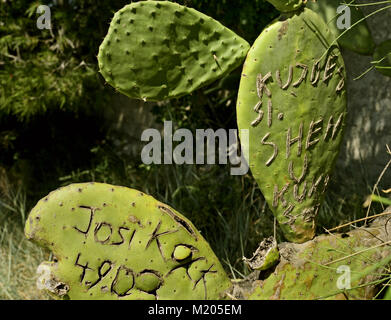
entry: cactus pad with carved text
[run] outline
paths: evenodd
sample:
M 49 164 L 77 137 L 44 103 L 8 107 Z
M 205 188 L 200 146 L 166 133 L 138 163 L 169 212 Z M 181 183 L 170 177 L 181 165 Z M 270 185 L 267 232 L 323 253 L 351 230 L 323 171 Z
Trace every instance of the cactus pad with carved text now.
M 100 47 L 98 57 L 100 71 L 107 82 L 120 92 L 132 98 L 156 101 L 185 95 L 222 77 L 242 64 L 250 47 L 246 41 L 213 19 L 191 8 L 167 1 L 143 1 L 130 4 L 116 12 L 109 29 L 108 33 Z
M 72 184 L 54 191 L 38 202 L 31 212 L 26 222 L 25 231 L 27 238 L 50 250 L 56 258 L 51 262 L 42 263 L 38 271 L 41 275 L 38 281 L 38 286 L 57 298 L 68 299 L 187 299 L 215 299 L 224 298 L 224 292 L 231 284 L 220 263 L 208 244 L 190 221 L 168 206 L 141 192 L 127 188 L 98 183 Z
M 249 130 L 249 146 L 242 140 L 242 145 L 249 155 L 248 161 L 251 171 L 283 231 L 288 241 L 303 242 L 311 239 L 315 236 L 316 217 L 323 199 L 342 140 L 346 116 L 346 100 L 344 63 L 337 44 L 329 49 L 334 37 L 319 15 L 306 8 L 295 13 L 283 15 L 264 30 L 251 48 L 244 64 L 238 97 L 237 110 L 238 128 Z

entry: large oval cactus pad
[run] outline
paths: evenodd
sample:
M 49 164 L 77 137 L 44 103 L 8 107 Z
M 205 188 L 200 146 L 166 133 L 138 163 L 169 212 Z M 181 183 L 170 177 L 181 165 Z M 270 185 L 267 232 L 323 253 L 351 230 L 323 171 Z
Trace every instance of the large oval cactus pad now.
M 239 129 L 249 129 L 249 146 L 242 141 L 243 147 L 248 149 L 249 157 L 248 161 L 252 173 L 277 219 L 287 239 L 294 242 L 302 242 L 313 238 L 315 230 L 315 219 L 322 201 L 340 145 L 345 124 L 346 102 L 344 62 L 337 46 L 327 49 L 333 40 L 333 35 L 319 16 L 308 8 L 300 12 L 280 18 L 265 29 L 249 51 L 243 70 L 238 97 L 237 114 Z
M 40 286 L 59 298 L 76 299 L 217 299 L 222 298 L 224 291 L 230 287 L 230 281 L 212 250 L 191 222 L 173 209 L 149 196 L 133 189 L 98 183 L 72 184 L 54 191 L 38 202 L 29 215 L 25 228 L 26 237 L 52 251 L 55 257 L 54 262 L 44 262 L 40 268 L 43 274 L 39 281 Z
M 344 28 L 338 27 L 337 20 L 340 16 L 337 12 L 337 8 L 343 5 L 345 1 L 339 0 L 309 0 L 307 3 L 307 7 L 320 15 L 337 38 L 344 32 L 344 33 L 338 40 L 339 45 L 342 47 L 360 54 L 367 55 L 371 55 L 376 47 L 367 23 L 361 10 L 359 7 L 349 7 L 345 10 L 349 10 L 350 14 L 350 25 L 353 27 L 348 31 Z M 343 23 L 346 17 L 341 17 Z M 344 12 L 340 13 L 344 15 Z M 357 23 L 357 25 L 353 26 L 353 25 Z M 357 22 L 361 20 L 361 22 Z
M 127 5 L 116 13 L 110 25 L 108 33 L 100 47 L 98 57 L 100 71 L 106 81 L 120 92 L 132 98 L 156 101 L 185 95 L 220 78 L 242 64 L 250 47 L 247 42 L 212 18 L 192 9 L 167 1 L 143 1 Z

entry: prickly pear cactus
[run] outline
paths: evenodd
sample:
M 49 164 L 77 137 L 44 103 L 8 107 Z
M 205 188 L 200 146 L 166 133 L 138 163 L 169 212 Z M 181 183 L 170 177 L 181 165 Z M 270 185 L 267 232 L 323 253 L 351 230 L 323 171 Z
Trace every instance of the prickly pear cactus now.
M 306 8 L 297 12 L 283 15 L 264 30 L 250 49 L 243 68 L 238 96 L 237 111 L 238 128 L 249 130 L 249 146 L 242 140 L 242 145 L 249 155 L 248 161 L 251 171 L 281 227 L 288 241 L 303 242 L 312 239 L 315 234 L 315 220 L 324 196 L 339 149 L 345 124 L 346 112 L 346 101 L 344 64 L 338 46 L 329 47 L 335 37 L 318 14 Z
M 142 1 L 127 5 L 116 13 L 110 25 L 108 33 L 100 47 L 98 57 L 100 71 L 106 81 L 120 92 L 132 98 L 154 101 L 177 97 L 187 94 L 220 78 L 242 64 L 250 47 L 247 42 L 212 18 L 192 9 L 167 1 Z
M 214 299 L 223 298 L 224 292 L 231 284 L 221 265 L 209 246 L 191 222 L 173 209 L 149 196 L 133 189 L 98 183 L 72 184 L 57 190 L 38 202 L 29 215 L 25 228 L 27 238 L 52 251 L 55 258 L 53 262 L 43 262 L 38 271 L 41 275 L 37 285 L 57 298 L 68 299 Z
M 313 240 L 302 244 L 284 243 L 279 245 L 281 261 L 265 280 L 259 280 L 253 283 L 254 290 L 247 298 L 251 300 L 268 300 L 272 299 L 281 300 L 340 299 L 370 299 L 374 298 L 379 288 L 377 285 L 383 278 L 387 280 L 387 265 L 386 261 L 390 262 L 391 249 L 386 244 L 391 240 L 391 227 L 387 223 L 387 218 L 377 220 L 370 228 L 358 229 L 347 233 L 328 235 L 322 235 Z
M 338 40 L 339 45 L 342 47 L 360 54 L 367 55 L 371 55 L 375 48 L 375 44 L 371 35 L 368 25 L 360 8 L 358 7 L 346 7 L 349 11 L 350 23 L 343 17 L 341 19 L 343 24 L 349 23 L 346 27 L 353 26 L 350 30 L 346 31 L 346 28 L 338 28 L 337 21 L 340 15 L 336 10 L 346 1 L 338 0 L 308 0 L 307 7 L 320 15 L 327 24 L 336 37 L 338 37 L 344 32 L 345 32 Z
M 391 77 L 391 39 L 386 41 L 385 41 L 378 45 L 376 48 L 374 55 L 374 59 L 377 63 L 375 65 L 376 69 L 381 73 L 386 76 L 387 76 Z

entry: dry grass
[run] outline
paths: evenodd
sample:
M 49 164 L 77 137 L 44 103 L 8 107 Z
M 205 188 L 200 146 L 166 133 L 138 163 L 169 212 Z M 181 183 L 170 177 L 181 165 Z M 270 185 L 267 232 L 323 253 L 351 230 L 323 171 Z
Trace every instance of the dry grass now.
M 46 299 L 46 295 L 36 289 L 35 283 L 36 281 L 36 269 L 40 263 L 48 258 L 48 253 L 27 240 L 24 235 L 23 228 L 26 215 L 26 200 L 21 188 L 11 186 L 4 170 L 0 170 L 0 299 L 15 300 L 25 300 Z
M 27 240 L 24 235 L 20 224 L 16 222 L 8 220 L 9 221 L 1 221 L 0 226 L 0 299 L 15 300 L 26 300 L 47 299 L 45 294 L 37 290 L 35 285 L 36 279 L 35 271 L 40 263 L 48 258 L 48 254 Z

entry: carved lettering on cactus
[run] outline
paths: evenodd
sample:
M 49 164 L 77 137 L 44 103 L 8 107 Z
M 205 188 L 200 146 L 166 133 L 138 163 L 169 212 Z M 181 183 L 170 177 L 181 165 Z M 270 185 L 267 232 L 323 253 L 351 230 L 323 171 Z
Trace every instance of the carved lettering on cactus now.
M 289 181 L 288 183 L 285 184 L 281 190 L 280 191 L 277 185 L 274 186 L 273 201 L 272 206 L 275 208 L 277 208 L 279 204 L 280 200 L 282 204 L 283 209 L 284 208 L 287 206 L 287 202 L 284 197 L 284 195 L 287 191 L 290 185 Z
M 265 164 L 266 166 L 270 166 L 272 163 L 276 158 L 278 154 L 278 148 L 276 144 L 272 142 L 266 142 L 266 141 L 269 137 L 270 136 L 270 132 L 269 132 L 262 138 L 261 143 L 264 145 L 268 145 L 272 146 L 274 150 L 273 153 L 273 154 Z
M 305 200 L 307 193 L 307 183 L 305 180 L 303 184 L 303 189 L 301 194 L 299 194 L 299 190 L 300 184 L 295 184 L 293 188 L 293 194 L 294 198 L 297 202 L 301 203 Z
M 121 241 L 116 241 L 115 243 L 113 239 L 113 243 L 112 241 L 111 245 L 120 245 L 124 243 L 125 241 L 124 234 L 123 236 L 122 231 L 126 232 L 127 231 L 129 231 L 129 228 L 123 227 L 119 227 L 117 231 L 118 236 L 119 234 L 120 240 Z M 124 231 L 125 229 L 126 231 Z
M 304 64 L 300 63 L 298 63 L 297 62 L 296 67 L 300 68 L 304 69 L 303 70 L 299 78 L 296 82 L 291 85 L 294 87 L 298 87 L 305 79 L 307 75 L 308 70 L 308 66 Z
M 333 62 L 334 59 L 338 57 L 337 56 L 332 54 L 331 53 L 328 57 L 324 72 L 323 78 L 323 82 L 325 82 L 331 78 L 333 74 L 333 70 L 336 65 L 336 62 Z
M 286 209 L 283 213 L 283 214 L 285 217 L 289 217 L 291 212 L 294 210 L 295 206 L 295 205 L 290 203 Z
M 313 221 L 316 217 L 319 210 L 319 205 L 317 205 L 312 207 L 304 209 L 301 213 L 300 216 L 302 216 L 304 221 L 308 223 Z
M 338 84 L 336 90 L 337 93 L 341 92 L 345 85 L 345 81 L 344 76 L 342 71 L 344 68 L 342 65 L 337 71 L 338 74 L 340 75 L 341 79 Z
M 98 279 L 89 286 L 88 290 L 89 290 L 95 286 L 111 271 L 113 263 L 109 260 L 105 260 L 100 266 L 98 269 Z
M 133 271 L 125 266 L 121 265 L 117 270 L 116 275 L 111 285 L 111 292 L 115 294 L 120 297 L 124 296 L 129 295 L 129 291 L 134 288 L 135 282 L 135 275 Z M 122 279 L 120 278 L 121 272 L 122 271 L 124 271 L 124 275 L 128 278 Z M 121 283 L 121 289 L 117 288 L 117 283 Z M 127 283 L 124 282 L 127 280 Z M 126 288 L 125 284 L 127 284 Z
M 260 111 L 259 109 L 258 116 L 251 124 L 252 127 L 256 127 L 260 122 L 261 124 L 262 118 L 263 120 L 264 113 L 261 109 Z
M 276 76 L 277 82 L 279 86 L 282 90 L 286 90 L 289 86 L 293 78 L 293 67 L 291 66 L 289 66 L 289 72 L 287 81 L 283 86 L 282 83 L 280 72 L 280 70 L 277 70 L 276 72 Z
M 308 193 L 308 197 L 311 198 L 316 192 L 319 186 L 319 185 L 323 178 L 323 174 L 321 174 L 315 182 L 315 177 L 312 181 L 312 183 Z
M 111 224 L 104 222 L 100 222 L 102 223 L 96 223 L 96 226 L 94 232 L 94 240 L 102 244 L 106 244 L 109 240 L 113 232 L 113 230 Z M 110 230 L 110 234 L 105 238 L 103 239 L 98 236 L 100 230 L 102 230 L 104 233 L 104 229 L 108 229 Z M 102 228 L 103 226 L 103 230 Z
M 345 85 L 345 81 L 343 77 L 339 82 L 336 88 L 336 92 L 338 93 L 341 92 Z
M 80 267 L 82 268 L 82 272 L 80 276 L 80 283 L 82 283 L 84 279 L 86 271 L 89 270 L 93 271 L 93 269 L 89 267 L 88 266 L 89 263 L 87 261 L 84 265 L 79 262 L 79 261 L 81 254 L 82 253 L 78 253 L 75 263 L 75 266 Z
M 258 74 L 256 84 L 258 97 L 261 101 L 262 99 L 264 91 L 269 98 L 271 97 L 271 91 L 267 88 L 266 83 L 268 79 L 272 76 L 271 72 L 268 72 L 263 78 L 262 74 Z
M 87 206 L 79 206 L 79 208 L 84 209 L 86 209 L 90 211 L 89 222 L 87 227 L 85 231 L 84 231 L 80 229 L 76 226 L 73 226 L 74 229 L 83 234 L 87 239 L 87 235 L 90 229 L 94 215 L 96 210 L 100 210 L 97 208 L 95 208 Z
M 213 263 L 209 268 L 205 270 L 201 270 L 201 277 L 196 281 L 194 286 L 193 289 L 194 290 L 200 282 L 202 279 L 202 283 L 204 287 L 204 299 L 207 300 L 207 291 L 206 280 L 205 278 L 208 273 L 217 273 L 217 271 L 213 270 L 212 269 L 214 265 Z
M 262 105 L 262 101 L 260 101 L 262 100 L 258 101 L 256 105 L 255 105 L 253 109 L 255 111 L 253 112 L 259 113 L 260 109 Z
M 283 216 L 289 220 L 285 222 L 282 224 L 287 224 L 291 225 L 295 223 L 296 219 L 291 213 L 294 210 L 295 206 L 295 205 L 290 203 L 286 209 L 283 213 Z
M 293 162 L 292 160 L 289 162 L 288 169 L 289 176 L 293 182 L 294 181 L 296 184 L 300 184 L 302 182 L 306 175 L 308 171 L 308 158 L 307 154 L 305 154 L 304 159 L 304 161 L 301 175 L 297 178 L 295 175 L 293 166 Z
M 342 113 L 341 113 L 338 118 L 337 122 L 334 125 L 334 120 L 333 116 L 330 116 L 327 126 L 324 136 L 324 140 L 327 140 L 329 137 L 331 131 L 331 139 L 334 140 L 338 131 L 339 131 L 340 127 L 341 127 L 344 114 Z
M 312 146 L 319 142 L 321 138 L 317 138 L 313 140 L 313 136 L 317 135 L 322 129 L 321 125 L 320 127 L 319 127 L 323 122 L 323 118 L 322 118 L 318 120 L 314 122 L 315 121 L 311 121 L 310 125 L 309 130 L 306 141 L 306 150 L 307 150 Z
M 297 156 L 301 156 L 302 147 L 303 131 L 303 122 L 301 122 L 299 128 L 299 132 L 298 136 L 292 139 L 292 129 L 290 128 L 288 129 L 286 141 L 286 159 L 288 159 L 290 155 L 292 145 L 297 142 L 298 144 L 298 149 Z
M 179 230 L 170 230 L 158 233 L 160 229 L 162 222 L 160 219 L 159 221 L 151 236 L 146 245 L 145 249 L 148 249 L 152 242 L 155 241 L 159 252 L 165 262 L 166 260 L 166 259 L 163 253 L 162 247 L 160 242 L 159 237 L 169 234 L 177 232 Z
M 95 242 L 99 243 L 103 245 L 114 245 L 119 246 L 125 243 L 126 233 L 130 234 L 129 246 L 136 230 L 131 231 L 128 227 L 120 227 L 116 228 L 107 222 L 103 221 L 101 222 L 96 222 L 95 227 L 93 233 Z M 93 222 L 94 218 L 94 214 L 96 210 L 100 210 L 99 208 L 95 208 L 84 206 L 80 206 L 80 208 L 90 210 L 90 216 L 88 225 L 86 230 L 82 230 L 75 226 L 73 228 L 77 231 L 81 233 L 87 238 Z M 139 226 L 142 226 L 140 222 L 138 221 Z M 112 241 L 109 243 L 110 239 Z
M 321 72 L 319 67 L 320 65 L 320 60 L 319 60 L 315 62 L 312 68 L 312 70 L 310 80 L 312 85 L 315 86 L 317 83 L 320 77 L 320 72 Z
M 272 119 L 273 107 L 271 99 L 269 99 L 268 102 L 268 127 L 270 128 L 272 125 Z

